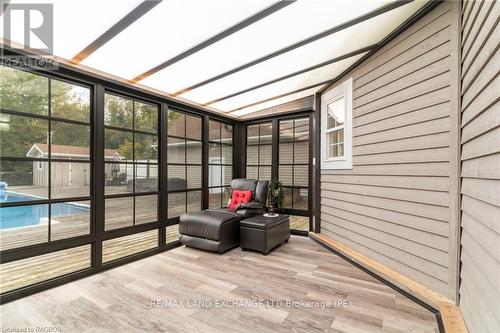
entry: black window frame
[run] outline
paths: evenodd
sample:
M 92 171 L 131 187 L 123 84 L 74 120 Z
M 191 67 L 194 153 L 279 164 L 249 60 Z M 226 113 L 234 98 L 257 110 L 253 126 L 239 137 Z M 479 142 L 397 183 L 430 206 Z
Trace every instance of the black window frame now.
M 0 252 L 0 264 L 4 264 L 90 244 L 90 267 L 56 277 L 46 279 L 37 283 L 2 293 L 0 299 L 1 304 L 87 276 L 171 249 L 181 245 L 178 240 L 166 242 L 166 227 L 171 225 L 167 220 L 167 203 L 168 195 L 166 187 L 167 176 L 166 171 L 166 124 L 168 108 L 174 108 L 179 111 L 203 117 L 202 130 L 203 135 L 202 186 L 202 208 L 206 208 L 207 180 L 208 168 L 205 162 L 207 154 L 206 143 L 208 139 L 208 133 L 205 127 L 208 117 L 233 125 L 233 141 L 235 125 L 240 124 L 236 120 L 209 112 L 161 94 L 159 94 L 96 74 L 61 63 L 56 71 L 40 69 L 22 68 L 27 72 L 38 74 L 73 84 L 81 85 L 91 88 L 90 97 L 90 167 L 92 180 L 90 194 L 91 203 L 90 234 L 66 239 L 55 240 L 48 243 L 35 244 L 6 250 Z M 159 162 L 160 168 L 158 175 L 160 181 L 158 205 L 160 210 L 159 215 L 159 221 L 145 224 L 104 231 L 104 94 L 107 92 L 135 99 L 151 104 L 158 104 L 161 108 L 160 114 L 159 143 Z M 158 230 L 158 246 L 139 252 L 130 254 L 102 263 L 103 241 L 130 235 L 138 234 L 150 230 Z M 14 50 L 6 49 L 4 53 L 0 56 L 2 64 L 10 62 L 4 58 L 12 55 L 16 56 L 23 55 Z M 21 112 L 20 116 L 29 116 L 36 118 L 37 114 Z M 37 203 L 47 203 L 49 200 L 43 199 Z M 53 202 L 61 202 L 65 199 L 58 199 Z M 20 204 L 33 204 L 33 201 Z M 76 201 L 82 198 L 71 198 Z M 233 162 L 233 175 L 235 174 Z
M 234 152 L 235 132 L 235 128 L 234 124 L 223 121 L 209 117 L 207 122 L 217 122 L 219 125 L 219 131 L 218 140 L 210 140 L 210 125 L 208 125 L 209 130 L 208 137 L 208 145 L 207 160 L 208 176 L 210 179 L 210 166 L 220 166 L 220 173 L 221 185 L 210 186 L 207 179 L 207 186 L 208 196 L 210 196 L 210 190 L 215 189 L 220 189 L 220 205 L 217 207 L 210 207 L 210 198 L 208 199 L 207 206 L 210 208 L 223 208 L 227 207 L 227 200 L 225 203 L 225 193 L 230 193 L 230 183 L 225 185 L 224 180 L 225 179 L 224 174 L 225 166 L 231 170 L 231 179 L 234 179 L 235 172 L 234 167 L 234 160 L 235 156 Z M 220 158 L 221 156 L 221 163 L 211 163 L 209 153 L 211 145 L 218 145 L 219 153 Z M 223 128 L 223 124 L 227 126 L 231 126 L 231 143 L 223 142 L 222 132 Z M 222 163 L 223 149 L 224 146 L 232 148 L 232 153 L 230 163 Z
M 309 118 L 309 154 L 308 158 L 309 162 L 308 175 L 308 187 L 301 187 L 308 190 L 308 210 L 299 210 L 282 208 L 277 211 L 280 213 L 298 216 L 309 217 L 309 229 L 308 231 L 295 229 L 291 229 L 292 234 L 303 236 L 307 236 L 309 231 L 313 230 L 313 194 L 315 186 L 312 181 L 314 168 L 313 162 L 314 142 L 313 134 L 314 124 L 314 110 L 310 109 L 289 114 L 273 115 L 242 122 L 244 129 L 244 140 L 243 144 L 245 156 L 247 156 L 247 149 L 248 143 L 247 130 L 248 126 L 272 122 L 272 168 L 271 179 L 278 179 L 279 173 L 279 121 L 286 120 L 290 120 L 304 118 Z M 243 176 L 247 177 L 247 166 L 254 166 L 249 164 L 246 160 L 243 169 Z
M 14 157 L 2 156 L 0 161 L 23 162 L 42 162 L 47 164 L 47 198 L 14 202 L 0 203 L 0 209 L 13 207 L 43 205 L 47 205 L 47 241 L 34 243 L 22 246 L 10 248 L 0 251 L 0 258 L 5 254 L 8 256 L 13 253 L 27 249 L 50 246 L 54 244 L 69 242 L 74 240 L 89 239 L 95 231 L 92 220 L 94 210 L 95 202 L 93 194 L 93 187 L 94 171 L 92 167 L 93 163 L 93 157 L 92 152 L 94 148 L 94 142 L 93 138 L 94 130 L 94 125 L 93 118 L 94 112 L 93 95 L 96 88 L 91 83 L 81 80 L 76 80 L 50 73 L 43 73 L 25 68 L 13 68 L 13 69 L 41 77 L 47 79 L 47 111 L 46 115 L 34 113 L 1 108 L 0 114 L 3 114 L 39 120 L 47 123 L 47 136 L 46 143 L 48 152 L 46 157 L 36 157 L 38 158 L 24 156 Z M 74 120 L 66 118 L 52 116 L 52 81 L 54 80 L 85 88 L 89 90 L 89 114 L 88 121 Z M 89 233 L 70 237 L 56 239 L 52 240 L 52 205 L 84 201 L 89 201 Z M 79 158 L 73 159 L 52 157 L 52 133 L 52 128 L 53 122 L 75 125 L 87 126 L 89 131 L 89 155 L 87 159 Z M 62 197 L 52 198 L 52 163 L 69 163 L 88 164 L 90 175 L 89 194 L 85 196 Z M 1 63 L 0 66 L 8 67 Z
M 103 124 L 104 136 L 104 151 L 105 153 L 106 134 L 106 130 L 118 131 L 132 134 L 132 157 L 130 161 L 119 161 L 107 160 L 103 155 L 104 169 L 107 164 L 111 165 L 115 164 L 132 166 L 132 192 L 128 193 L 106 194 L 106 185 L 104 182 L 104 189 L 103 193 L 104 197 L 104 218 L 106 215 L 106 204 L 107 200 L 127 198 L 133 198 L 132 221 L 132 225 L 118 228 L 106 229 L 106 220 L 104 220 L 104 233 L 108 233 L 113 230 L 128 229 L 132 230 L 139 225 L 152 225 L 157 224 L 160 220 L 160 153 L 161 149 L 160 130 L 160 114 L 161 106 L 158 104 L 139 97 L 129 95 L 109 89 L 105 89 L 104 94 L 104 110 L 106 106 L 105 100 L 107 95 L 127 99 L 132 101 L 132 127 L 128 128 Z M 136 134 L 151 135 L 155 135 L 157 140 L 157 162 L 136 162 Z M 157 111 L 157 121 L 156 132 L 151 132 L 140 130 L 136 130 L 135 126 L 136 120 L 136 102 L 155 106 Z M 148 196 L 156 196 L 157 209 L 156 220 L 145 223 L 136 224 L 136 197 L 146 197 Z M 136 192 L 136 174 L 137 166 L 144 166 L 156 166 L 157 172 L 157 187 L 156 191 L 152 191 Z
M 281 181 L 283 187 L 292 190 L 292 207 L 289 209 L 284 207 L 283 211 L 295 212 L 300 211 L 308 211 L 310 208 L 308 202 L 308 207 L 305 209 L 295 209 L 294 205 L 293 194 L 293 190 L 308 190 L 310 186 L 309 181 L 307 186 L 301 185 L 295 185 L 295 166 L 306 166 L 308 169 L 308 174 L 310 174 L 310 161 L 303 163 L 295 163 L 295 143 L 307 143 L 308 149 L 308 155 L 310 148 L 310 130 L 308 133 L 308 140 L 296 140 L 295 136 L 296 122 L 301 120 L 308 119 L 308 126 L 310 129 L 310 119 L 307 117 L 297 117 L 299 118 L 286 119 L 282 119 L 278 120 L 279 132 L 278 157 L 278 168 L 277 179 Z M 293 124 L 292 129 L 292 136 L 291 141 L 281 141 L 281 126 L 282 122 L 286 122 L 291 120 Z M 283 144 L 292 144 L 292 163 L 282 163 L 280 156 L 282 156 L 280 152 L 281 146 Z M 284 185 L 280 178 L 280 167 L 291 167 L 291 185 Z
M 245 131 L 247 123 L 273 122 L 273 139 L 276 132 L 276 116 L 263 117 L 252 121 L 238 120 L 208 111 L 172 98 L 163 94 L 132 86 L 127 83 L 62 63 L 56 71 L 40 69 L 23 68 L 24 71 L 91 88 L 90 115 L 89 123 L 91 135 L 90 142 L 90 163 L 91 180 L 90 189 L 91 211 L 90 234 L 66 239 L 55 240 L 48 243 L 35 244 L 0 252 L 0 263 L 3 264 L 86 245 L 91 245 L 91 267 L 42 281 L 32 285 L 2 293 L 0 303 L 5 303 L 56 286 L 174 248 L 181 245 L 179 241 L 166 242 L 166 227 L 174 225 L 178 221 L 167 221 L 168 196 L 167 189 L 167 145 L 166 124 L 168 108 L 173 108 L 181 112 L 202 117 L 202 136 L 203 140 L 202 151 L 202 209 L 208 208 L 208 120 L 212 119 L 231 125 L 233 130 L 233 151 L 232 172 L 233 178 L 244 177 L 246 168 L 244 162 L 246 157 L 245 146 L 246 135 Z M 158 199 L 159 221 L 106 231 L 104 229 L 104 93 L 111 93 L 160 106 L 159 123 L 159 154 L 158 161 L 159 195 Z M 102 258 L 102 247 L 104 241 L 130 235 L 138 234 L 151 230 L 158 230 L 158 247 L 131 254 L 103 263 Z M 6 48 L 0 58 L 6 64 L 5 57 L 12 55 L 27 55 Z M 20 116 L 30 116 L 36 118 L 36 114 L 21 112 Z M 272 168 L 272 175 L 276 174 L 276 166 L 273 159 Z M 312 114 L 312 110 L 308 110 L 296 115 Z M 273 142 L 272 156 L 278 155 Z M 236 156 L 234 149 L 245 154 Z M 68 200 L 56 199 L 52 202 L 63 202 Z M 286 119 L 296 116 L 288 114 Z M 22 204 L 31 204 L 35 203 L 30 201 Z M 310 191 L 313 184 L 309 181 Z M 82 198 L 71 198 L 76 201 Z
M 267 143 L 262 143 L 262 127 L 270 125 L 271 129 L 272 136 L 274 135 L 274 131 L 275 125 L 272 121 L 262 121 L 262 122 L 246 124 L 245 129 L 245 154 L 246 158 L 245 173 L 248 174 L 248 168 L 257 168 L 257 180 L 271 180 L 273 177 L 273 166 L 274 162 L 273 151 L 273 140 L 271 137 L 271 142 Z M 271 146 L 271 164 L 261 164 L 261 146 Z M 251 126 L 258 126 L 258 142 L 255 144 L 249 144 L 248 135 L 249 132 L 248 129 Z M 257 147 L 257 164 L 248 164 L 248 146 Z M 261 168 L 270 168 L 270 179 L 261 178 L 260 171 Z
M 201 129 L 202 131 L 204 119 L 202 116 L 187 112 L 177 108 L 168 108 L 167 113 L 166 135 L 167 147 L 168 150 L 168 139 L 171 138 L 184 141 L 184 163 L 169 162 L 167 157 L 165 166 L 167 175 L 167 182 L 168 180 L 168 170 L 169 166 L 184 166 L 185 177 L 187 183 L 187 170 L 189 166 L 193 166 L 200 167 L 200 187 L 193 188 L 189 188 L 187 184 L 185 189 L 173 190 L 167 189 L 167 201 L 166 205 L 167 215 L 167 221 L 166 226 L 170 226 L 178 224 L 180 216 L 168 217 L 168 207 L 169 203 L 168 198 L 169 194 L 174 194 L 185 193 L 185 208 L 184 212 L 188 212 L 188 199 L 189 193 L 200 192 L 200 210 L 203 209 L 203 141 L 203 130 L 200 135 L 201 139 L 196 139 L 186 136 L 187 126 L 186 116 L 195 117 L 200 119 Z M 168 130 L 168 112 L 175 112 L 184 115 L 184 136 L 169 135 Z M 187 144 L 189 141 L 198 142 L 200 143 L 201 150 L 200 163 L 188 163 L 187 154 Z

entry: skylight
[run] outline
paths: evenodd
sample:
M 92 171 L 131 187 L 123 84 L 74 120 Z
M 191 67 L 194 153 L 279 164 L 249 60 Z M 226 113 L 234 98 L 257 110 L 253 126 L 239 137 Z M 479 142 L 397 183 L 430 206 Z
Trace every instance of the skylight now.
M 278 82 L 240 95 L 211 105 L 212 107 L 226 112 L 243 107 L 248 104 L 254 103 L 258 101 L 288 92 L 294 91 L 303 87 L 326 81 L 338 75 L 362 56 L 362 54 L 311 71 Z
M 343 22 L 368 12 L 391 1 L 367 1 L 363 0 L 349 1 L 314 0 L 300 0 L 278 12 L 229 37 L 162 71 L 143 81 L 144 84 L 172 93 L 243 64 L 312 36 Z M 317 49 L 316 51 L 322 53 L 326 51 Z
M 131 79 L 153 67 L 234 24 L 248 16 L 272 4 L 273 0 L 236 1 L 232 0 L 203 1 L 197 0 L 164 0 L 164 1 L 114 38 L 84 61 L 83 64 L 127 79 Z
M 414 8 L 409 5 L 394 10 L 384 15 L 378 16 L 338 32 L 266 61 L 201 87 L 180 95 L 185 98 L 204 104 L 213 100 L 258 84 L 290 74 L 327 61 L 336 59 L 366 47 L 373 46 L 398 26 L 402 20 L 410 16 Z M 324 66 L 313 72 L 320 73 L 324 70 L 328 71 L 328 66 Z M 340 62 L 346 69 L 345 64 L 350 61 Z M 193 64 L 194 68 L 198 68 L 200 64 Z M 209 63 L 216 63 L 215 59 Z M 225 59 L 219 63 L 226 63 Z M 368 30 L 372 33 L 364 33 Z M 155 88 L 162 89 L 157 85 Z M 185 63 L 191 62 L 187 59 Z M 216 104 L 211 105 L 217 108 Z M 265 40 L 265 35 L 261 37 Z M 358 59 L 355 55 L 353 58 Z
M 71 59 L 88 45 L 105 32 L 114 24 L 126 15 L 142 2 L 141 0 L 120 0 L 119 2 L 111 0 L 80 0 L 76 1 L 60 0 L 31 0 L 27 1 L 11 0 L 10 4 L 34 3 L 53 4 L 53 19 L 54 55 L 67 59 Z M 23 31 L 23 24 L 24 20 L 20 17 L 13 16 L 22 12 L 12 11 L 12 24 L 17 25 L 10 30 L 13 31 Z M 11 40 L 19 44 L 24 44 L 24 38 L 23 34 L 13 34 Z M 3 29 L 3 14 L 0 17 L 0 25 Z M 35 10 L 32 15 L 38 15 Z M 44 19 L 40 15 L 40 20 Z M 36 38 L 32 33 L 32 38 Z
M 193 103 L 237 117 L 249 116 L 255 112 L 313 94 L 325 84 L 339 75 L 373 49 L 386 37 L 425 5 L 429 1 L 361 0 L 340 1 L 324 0 L 219 0 L 215 1 L 197 0 L 156 0 L 157 5 L 145 6 L 144 0 L 81 0 L 75 1 L 53 0 L 33 0 L 29 3 L 54 3 L 54 55 L 61 57 L 118 77 L 133 84 L 137 83 Z M 23 34 L 13 34 L 12 41 L 23 44 Z M 91 53 L 81 52 L 93 44 Z M 22 19 L 15 22 L 22 27 Z M 14 4 L 23 2 L 14 0 Z

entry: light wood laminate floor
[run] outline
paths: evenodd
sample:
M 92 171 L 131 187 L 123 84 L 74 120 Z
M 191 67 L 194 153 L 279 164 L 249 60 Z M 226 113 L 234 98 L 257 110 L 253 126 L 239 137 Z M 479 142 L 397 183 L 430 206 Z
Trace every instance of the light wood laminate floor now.
M 307 238 L 293 236 L 289 242 L 265 256 L 259 253 L 235 249 L 220 255 L 182 247 L 135 262 L 0 306 L 2 329 L 49 327 L 61 328 L 58 332 L 293 332 L 437 332 L 437 321 L 432 313 Z M 318 308 L 321 301 L 344 301 L 343 306 Z M 286 305 L 286 301 L 310 301 L 305 304 Z M 283 301 L 282 305 L 267 306 L 273 301 Z

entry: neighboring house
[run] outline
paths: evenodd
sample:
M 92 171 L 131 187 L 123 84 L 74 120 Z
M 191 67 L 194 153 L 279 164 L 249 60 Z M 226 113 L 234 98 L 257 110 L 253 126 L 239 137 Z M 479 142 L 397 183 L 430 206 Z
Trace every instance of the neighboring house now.
M 53 159 L 67 159 L 67 162 L 52 162 L 51 168 L 52 178 L 52 186 L 60 187 L 73 186 L 90 186 L 90 168 L 89 163 L 80 163 L 70 161 L 73 159 L 88 159 L 90 149 L 86 147 L 63 145 L 57 145 L 51 144 L 51 154 Z M 44 161 L 33 161 L 33 186 L 48 186 L 48 163 Z M 49 149 L 47 144 L 35 143 L 29 150 L 26 155 L 27 157 L 38 158 L 48 158 L 49 154 Z M 117 150 L 109 149 L 105 149 L 105 159 L 111 160 L 116 159 Z M 111 166 L 106 165 L 106 169 L 109 169 L 108 174 L 111 174 Z
M 83 160 L 88 159 L 90 151 L 88 147 L 52 144 L 51 149 L 52 158 L 68 160 L 65 162 L 52 162 L 51 169 L 53 186 L 61 187 L 72 186 L 90 186 L 90 169 L 88 163 L 71 162 L 74 160 Z M 195 166 L 201 163 L 201 142 L 189 141 L 185 143 L 169 143 L 168 151 L 175 163 L 177 159 L 184 155 L 185 148 L 187 163 L 192 165 L 187 167 L 171 165 L 168 174 L 168 178 L 186 179 L 186 170 L 188 174 L 188 188 L 201 187 L 201 166 Z M 105 163 L 106 180 L 111 183 L 113 177 L 121 178 L 120 184 L 129 182 L 133 177 L 133 164 L 115 164 Z M 33 161 L 33 186 L 47 186 L 48 178 L 48 163 L 44 161 Z M 35 158 L 48 158 L 49 153 L 48 145 L 43 143 L 34 143 L 25 156 Z M 138 179 L 144 178 L 157 177 L 157 166 L 148 165 L 137 164 L 136 175 Z M 220 184 L 222 175 L 224 184 L 230 184 L 232 173 L 226 173 L 225 169 L 230 167 L 222 165 L 222 172 L 210 173 L 209 184 Z M 105 161 L 125 161 L 116 149 L 105 149 Z M 209 156 L 209 163 L 226 163 L 225 156 Z M 293 160 L 292 153 L 284 149 L 280 154 L 283 160 Z M 262 150 L 261 159 L 271 160 L 271 150 Z M 307 174 L 296 175 L 302 182 L 307 181 Z M 299 151 L 308 150 L 307 146 L 300 145 Z M 220 192 L 220 188 L 213 188 L 213 192 Z M 139 163 L 148 161 L 137 161 Z
M 185 161 L 188 165 L 186 170 L 183 165 L 170 165 L 168 168 L 168 179 L 173 178 L 186 179 L 186 171 L 188 175 L 187 180 L 189 188 L 196 188 L 201 187 L 202 175 L 201 171 L 202 155 L 202 147 L 201 142 L 196 141 L 178 142 L 168 142 L 168 153 L 170 156 L 169 163 L 184 163 L 184 154 L 186 154 Z

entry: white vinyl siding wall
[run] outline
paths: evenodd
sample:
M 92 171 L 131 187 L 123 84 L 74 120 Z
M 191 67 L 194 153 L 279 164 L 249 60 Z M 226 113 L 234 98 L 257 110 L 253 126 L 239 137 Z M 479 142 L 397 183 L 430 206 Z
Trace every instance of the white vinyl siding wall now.
M 458 224 L 458 145 L 458 106 L 458 77 L 457 73 L 458 27 L 459 4 L 455 2 L 444 2 L 339 81 L 353 77 L 353 170 L 321 170 L 321 233 L 348 246 L 450 298 L 455 299 L 457 272 L 457 249 L 456 232 Z
M 500 103 L 499 99 L 500 95 L 500 27 L 499 23 L 500 11 L 500 3 L 491 1 L 463 1 L 462 28 L 462 149 L 461 157 L 462 163 L 462 212 L 460 308 L 470 332 L 499 332 L 500 328 Z

